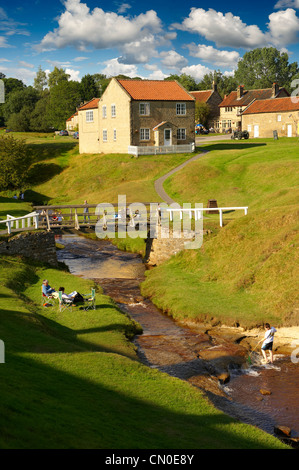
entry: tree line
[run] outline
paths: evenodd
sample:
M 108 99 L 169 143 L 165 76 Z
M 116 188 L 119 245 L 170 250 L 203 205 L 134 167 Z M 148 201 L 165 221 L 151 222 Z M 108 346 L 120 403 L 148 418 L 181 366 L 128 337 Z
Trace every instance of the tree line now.
M 5 92 L 5 103 L 0 105 L 0 125 L 16 131 L 29 131 L 48 132 L 57 129 L 64 129 L 66 120 L 72 115 L 81 104 L 94 98 L 102 95 L 111 79 L 102 74 L 85 75 L 80 82 L 72 81 L 64 69 L 56 67 L 49 75 L 39 67 L 34 82 L 33 86 L 26 86 L 21 80 L 14 78 L 8 78 L 0 72 L 0 78 L 4 80 Z M 274 82 L 292 92 L 292 81 L 299 77 L 299 70 L 297 62 L 290 63 L 288 54 L 280 51 L 273 47 L 256 49 L 246 53 L 239 62 L 234 73 L 230 75 L 223 74 L 219 69 L 207 74 L 198 82 L 191 76 L 186 74 L 176 75 L 171 75 L 165 80 L 178 80 L 188 91 L 211 90 L 215 81 L 219 94 L 223 97 L 236 89 L 238 85 L 244 85 L 245 89 L 258 89 L 271 87 Z M 123 75 L 119 75 L 115 78 L 130 78 Z M 202 109 L 201 113 L 208 113 L 208 109 Z

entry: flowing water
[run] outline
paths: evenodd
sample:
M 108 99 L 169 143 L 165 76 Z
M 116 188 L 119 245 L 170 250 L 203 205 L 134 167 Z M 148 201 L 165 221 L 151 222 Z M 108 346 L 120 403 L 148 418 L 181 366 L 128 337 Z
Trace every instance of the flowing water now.
M 121 251 L 109 242 L 104 240 L 92 240 L 71 234 L 59 236 L 59 241 L 65 247 L 57 252 L 58 261 L 62 261 L 68 266 L 71 273 L 81 277 L 95 280 L 103 289 L 105 294 L 113 298 L 120 308 L 127 313 L 143 327 L 143 334 L 136 337 L 135 341 L 141 360 L 150 367 L 158 368 L 162 371 L 187 381 L 204 391 L 208 397 L 219 409 L 247 423 L 255 425 L 272 434 L 275 425 L 286 426 L 292 428 L 292 437 L 299 436 L 299 364 L 293 364 L 289 357 L 277 357 L 273 365 L 262 366 L 259 354 L 253 354 L 253 365 L 244 367 L 245 350 L 230 338 L 207 332 L 204 327 L 190 328 L 177 323 L 157 309 L 149 300 L 142 297 L 139 286 L 145 276 L 145 267 L 139 255 Z M 220 351 L 222 359 L 226 359 L 230 374 L 229 384 L 219 386 L 219 382 L 213 377 L 214 369 L 210 364 L 216 364 Z M 260 390 L 267 390 L 269 394 L 262 394 Z

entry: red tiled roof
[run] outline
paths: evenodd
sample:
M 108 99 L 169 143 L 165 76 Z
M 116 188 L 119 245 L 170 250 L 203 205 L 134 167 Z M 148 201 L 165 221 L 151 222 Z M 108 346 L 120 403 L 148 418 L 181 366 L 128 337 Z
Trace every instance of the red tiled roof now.
M 272 88 L 267 89 L 251 90 L 244 90 L 243 95 L 239 100 L 237 97 L 237 91 L 232 92 L 220 103 L 219 107 L 242 107 L 247 106 L 254 100 L 261 100 L 268 99 L 272 98 Z M 287 92 L 283 87 L 276 96 L 278 96 L 283 91 Z
M 136 100 L 161 101 L 194 101 L 194 98 L 181 86 L 175 81 L 149 80 L 139 80 L 117 79 L 118 83 L 125 89 L 132 99 Z
M 205 90 L 201 91 L 191 91 L 190 94 L 195 98 L 197 102 L 207 102 L 208 100 L 211 96 L 213 92 L 213 90 Z
M 98 107 L 98 103 L 100 99 L 101 98 L 93 98 L 93 99 L 86 103 L 80 107 L 79 108 L 80 112 L 82 110 L 94 109 Z
M 272 99 L 260 100 L 256 100 L 241 114 L 245 115 L 252 114 L 269 113 L 282 112 L 299 111 L 299 98 L 295 97 L 287 97 L 283 98 Z

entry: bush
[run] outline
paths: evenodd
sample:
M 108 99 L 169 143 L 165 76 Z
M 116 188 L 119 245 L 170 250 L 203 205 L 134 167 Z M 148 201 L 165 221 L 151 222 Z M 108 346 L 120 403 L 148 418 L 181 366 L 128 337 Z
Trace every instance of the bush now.
M 14 190 L 22 187 L 26 184 L 28 172 L 31 161 L 31 157 L 24 140 L 16 139 L 12 136 L 1 135 L 0 138 L 0 191 L 7 190 L 7 189 Z

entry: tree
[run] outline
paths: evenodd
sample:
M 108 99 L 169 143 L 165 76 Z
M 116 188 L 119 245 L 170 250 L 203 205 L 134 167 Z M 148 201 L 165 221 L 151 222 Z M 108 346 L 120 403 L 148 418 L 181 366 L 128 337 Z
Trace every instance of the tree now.
M 40 97 L 38 91 L 32 87 L 28 87 L 24 89 L 17 89 L 10 92 L 3 105 L 3 114 L 6 123 L 12 119 L 13 123 L 18 126 L 13 130 L 29 130 L 28 128 L 24 129 L 24 124 L 20 125 L 21 121 L 23 122 L 23 118 L 27 119 L 34 108 L 36 103 Z M 24 108 L 26 108 L 26 116 L 24 112 L 21 120 L 12 115 L 18 115 Z
M 64 69 L 56 67 L 54 67 L 54 70 L 49 74 L 48 79 L 48 84 L 49 88 L 51 88 L 57 85 L 61 82 L 66 82 L 69 80 L 70 76 L 70 75 L 66 73 Z
M 185 74 L 183 74 L 179 76 L 174 74 L 175 75 L 171 75 L 164 80 L 168 81 L 171 80 L 175 80 L 179 82 L 187 91 L 194 91 L 198 90 L 198 85 L 192 76 Z
M 46 72 L 42 70 L 41 66 L 39 66 L 36 76 L 34 80 L 34 88 L 41 93 L 47 85 L 47 77 Z
M 195 121 L 199 124 L 206 126 L 208 122 L 208 118 L 211 110 L 208 104 L 203 102 L 196 102 L 195 105 Z
M 95 74 L 92 75 L 92 76 L 98 89 L 98 95 L 96 96 L 102 96 L 102 95 L 109 84 L 111 79 L 106 77 L 106 75 L 97 73 Z
M 1 135 L 0 138 L 0 191 L 10 189 L 14 190 L 23 187 L 26 183 L 26 182 L 31 161 L 31 157 L 24 140 L 16 139 L 12 136 Z
M 272 87 L 273 83 L 277 83 L 281 86 L 286 87 L 290 91 L 291 82 L 293 78 L 299 70 L 297 62 L 289 64 L 289 58 L 287 53 L 282 53 L 274 47 L 266 47 L 253 50 L 244 54 L 243 59 L 238 62 L 238 66 L 235 72 L 235 78 L 239 84 L 244 85 L 246 89 L 251 89 L 268 88 Z
M 82 79 L 80 85 L 81 95 L 82 101 L 89 101 L 93 98 L 99 96 L 99 90 L 97 86 L 96 82 L 93 76 L 89 74 L 86 74 Z
M 48 108 L 50 99 L 50 92 L 46 89 L 43 94 L 40 100 L 36 104 L 34 109 L 31 113 L 30 118 L 30 130 L 38 132 L 46 132 L 50 130 L 47 113 Z
M 75 113 L 76 109 L 82 102 L 81 96 L 80 83 L 73 81 L 60 81 L 57 85 L 52 87 L 50 91 L 50 96 L 49 103 L 47 109 L 47 119 L 50 126 L 57 129 L 64 129 L 66 124 L 66 119 Z

